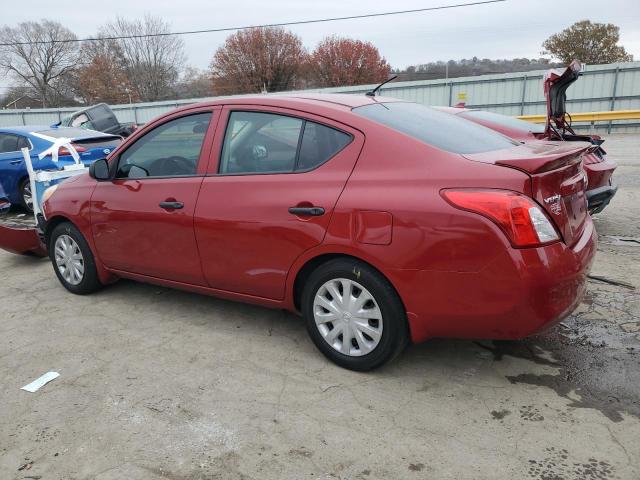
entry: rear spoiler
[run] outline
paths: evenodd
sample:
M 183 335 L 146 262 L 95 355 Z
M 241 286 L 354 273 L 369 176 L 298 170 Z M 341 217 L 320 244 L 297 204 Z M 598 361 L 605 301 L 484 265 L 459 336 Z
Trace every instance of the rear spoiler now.
M 582 156 L 598 148 L 598 146 L 585 144 L 579 145 L 574 144 L 569 148 L 560 148 L 553 150 L 546 154 L 531 156 L 524 158 L 499 159 L 495 163 L 499 165 L 511 167 L 525 172 L 529 174 L 536 174 L 551 171 L 562 167 L 580 163 L 582 160 Z
M 544 85 L 544 93 L 546 98 L 547 108 L 547 115 L 545 129 L 545 137 L 550 138 L 554 130 L 568 131 L 573 134 L 570 124 L 566 122 L 565 118 L 566 114 L 566 91 L 578 78 L 585 66 L 575 59 L 569 66 L 564 69 L 553 69 L 546 72 L 543 79 Z

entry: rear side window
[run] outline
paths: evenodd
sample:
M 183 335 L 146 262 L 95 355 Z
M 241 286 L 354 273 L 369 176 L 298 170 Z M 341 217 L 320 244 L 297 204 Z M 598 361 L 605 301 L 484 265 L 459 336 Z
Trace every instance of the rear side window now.
M 307 121 L 305 124 L 297 166 L 297 170 L 301 171 L 314 169 L 328 160 L 350 143 L 352 137 L 345 133 L 329 127 L 313 122 Z
M 20 135 L 10 134 L 0 134 L 0 153 L 16 152 L 25 147 L 30 149 L 31 146 L 27 138 Z
M 439 149 L 458 154 L 471 154 L 510 148 L 520 144 L 505 136 L 472 122 L 419 104 L 398 102 L 378 103 L 355 108 L 353 112 L 374 121 L 398 131 Z
M 481 121 L 487 121 L 502 126 L 515 129 L 524 132 L 530 132 L 538 134 L 541 134 L 545 132 L 545 128 L 544 124 L 536 124 L 516 118 L 492 112 L 477 110 L 469 110 L 459 114 L 460 116 Z
M 219 170 L 219 174 L 248 174 L 289 173 L 312 170 L 330 159 L 351 142 L 352 137 L 344 132 L 307 120 L 271 113 L 233 111 L 230 115 L 225 135 Z

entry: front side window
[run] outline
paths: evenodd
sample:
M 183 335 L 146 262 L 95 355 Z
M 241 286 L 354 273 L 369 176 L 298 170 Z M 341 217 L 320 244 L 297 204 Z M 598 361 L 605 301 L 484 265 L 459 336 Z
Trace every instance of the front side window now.
M 291 173 L 297 171 L 306 171 L 317 167 L 327 161 L 350 143 L 352 137 L 344 132 L 313 122 L 297 118 L 272 113 L 235 111 L 230 114 L 220 161 L 219 173 L 228 174 Z
M 212 113 L 204 113 L 191 115 L 172 120 L 157 127 L 144 135 L 120 155 L 116 178 L 170 177 L 195 175 L 202 146 Z
M 520 144 L 503 135 L 485 127 L 463 119 L 416 103 L 394 102 L 388 103 L 376 103 L 354 108 L 353 112 L 388 127 L 410 136 L 429 145 L 445 151 L 461 154 L 472 154 L 510 148 Z

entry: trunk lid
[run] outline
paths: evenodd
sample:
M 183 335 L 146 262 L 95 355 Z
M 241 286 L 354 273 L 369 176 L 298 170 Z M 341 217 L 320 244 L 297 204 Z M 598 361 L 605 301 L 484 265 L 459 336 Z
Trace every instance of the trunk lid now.
M 575 59 L 569 66 L 563 69 L 553 69 L 546 72 L 543 79 L 544 85 L 544 94 L 546 99 L 547 109 L 547 115 L 545 131 L 545 136 L 550 137 L 553 127 L 563 130 L 570 126 L 565 122 L 566 108 L 566 91 L 578 78 L 583 68 L 582 64 Z
M 559 143 L 541 142 L 532 142 L 514 148 L 464 156 L 470 160 L 479 161 L 522 171 L 531 177 L 531 195 L 543 208 L 554 223 L 566 244 L 570 246 L 574 245 L 582 234 L 588 214 L 586 194 L 587 183 L 586 176 L 582 167 L 582 157 L 594 147 L 590 144 L 579 142 L 563 142 Z

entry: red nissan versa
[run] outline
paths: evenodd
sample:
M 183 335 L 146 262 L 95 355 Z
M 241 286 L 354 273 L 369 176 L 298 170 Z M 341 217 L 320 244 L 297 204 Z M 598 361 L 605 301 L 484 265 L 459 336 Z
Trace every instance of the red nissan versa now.
M 456 115 L 499 132 L 516 140 L 525 141 L 544 139 L 555 141 L 571 141 L 588 142 L 592 144 L 592 148 L 583 155 L 583 165 L 588 179 L 587 196 L 589 212 L 593 214 L 600 213 L 609 203 L 617 191 L 617 186 L 613 183 L 612 175 L 617 166 L 615 161 L 607 157 L 606 153 L 601 146 L 605 141 L 598 135 L 578 135 L 571 128 L 571 124 L 566 122 L 566 118 L 570 117 L 565 111 L 566 95 L 566 89 L 579 77 L 580 65 L 577 61 L 563 71 L 550 70 L 545 77 L 545 94 L 548 106 L 547 125 L 535 124 L 508 116 L 486 111 L 456 107 L 435 107 L 440 110 Z
M 268 306 L 301 312 L 313 342 L 329 359 L 346 368 L 362 370 L 374 369 L 397 355 L 409 341 L 420 342 L 431 337 L 518 339 L 538 332 L 568 315 L 580 302 L 596 247 L 595 231 L 587 211 L 581 157 L 591 145 L 558 141 L 525 146 L 489 129 L 421 105 L 380 97 L 345 95 L 236 97 L 185 107 L 162 116 L 134 133 L 108 159 L 94 162 L 89 174 L 69 179 L 47 195 L 45 237 L 56 276 L 69 291 L 83 295 L 122 277 Z

